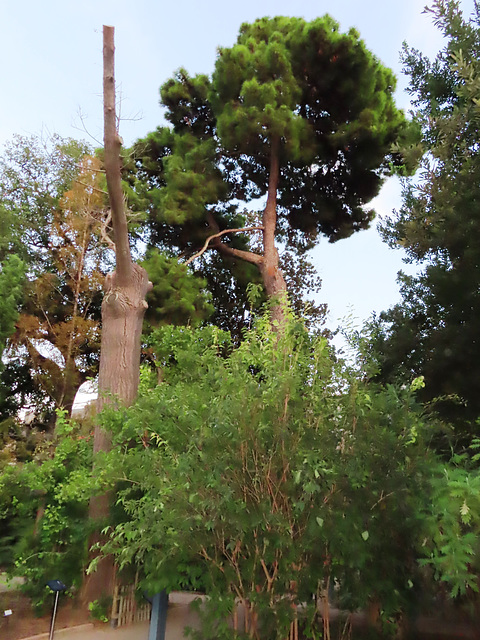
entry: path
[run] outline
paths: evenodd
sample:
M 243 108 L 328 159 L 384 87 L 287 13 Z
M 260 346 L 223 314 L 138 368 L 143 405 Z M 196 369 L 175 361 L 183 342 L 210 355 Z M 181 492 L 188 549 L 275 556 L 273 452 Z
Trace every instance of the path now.
M 145 622 L 117 629 L 113 629 L 108 625 L 100 627 L 95 627 L 84 625 L 76 629 L 66 629 L 55 631 L 54 640 L 148 640 L 149 630 L 149 623 Z M 178 593 L 171 593 L 169 602 L 165 640 L 184 640 L 185 636 L 183 631 L 186 626 L 199 628 L 198 618 L 190 608 L 190 602 L 194 599 L 190 594 Z M 48 634 L 41 634 L 23 640 L 48 640 Z

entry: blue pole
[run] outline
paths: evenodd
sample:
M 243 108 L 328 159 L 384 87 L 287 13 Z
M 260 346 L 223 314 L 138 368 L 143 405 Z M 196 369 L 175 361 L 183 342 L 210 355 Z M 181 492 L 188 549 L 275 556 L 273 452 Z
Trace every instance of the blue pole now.
M 148 640 L 165 640 L 165 633 L 167 616 L 168 602 L 168 593 L 163 589 L 161 592 L 154 595 L 152 601 L 152 610 L 150 623 Z

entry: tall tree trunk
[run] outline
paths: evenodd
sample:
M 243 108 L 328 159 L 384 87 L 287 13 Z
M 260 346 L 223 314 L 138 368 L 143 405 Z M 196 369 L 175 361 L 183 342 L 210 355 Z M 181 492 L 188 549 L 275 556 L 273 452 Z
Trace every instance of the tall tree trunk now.
M 277 220 L 277 192 L 280 172 L 279 161 L 280 139 L 276 136 L 271 143 L 269 180 L 266 205 L 263 214 L 262 224 L 263 236 L 263 255 L 254 252 L 236 249 L 221 241 L 220 237 L 224 234 L 234 231 L 240 231 L 257 230 L 258 226 L 235 230 L 225 230 L 221 231 L 211 212 L 207 212 L 207 222 L 214 233 L 207 239 L 202 250 L 190 259 L 187 263 L 202 254 L 209 245 L 225 255 L 237 258 L 256 265 L 260 272 L 266 292 L 271 302 L 271 316 L 275 326 L 282 327 L 285 322 L 285 304 L 287 292 L 287 286 L 279 262 L 279 255 L 275 243 L 275 235 Z
M 273 322 L 277 322 L 280 327 L 285 323 L 285 310 L 284 306 L 287 290 L 286 283 L 279 265 L 279 255 L 275 243 L 275 233 L 277 221 L 277 193 L 279 177 L 279 150 L 280 140 L 276 136 L 272 141 L 271 146 L 270 168 L 267 200 L 263 215 L 263 259 L 259 266 L 267 295 L 272 302 L 271 313 Z
M 98 411 L 107 403 L 117 403 L 126 407 L 133 402 L 138 391 L 142 324 L 147 304 L 145 298 L 152 286 L 144 269 L 132 261 L 129 243 L 127 223 L 124 207 L 124 198 L 121 186 L 121 166 L 120 155 L 121 141 L 117 133 L 115 109 L 114 52 L 114 27 L 104 26 L 104 129 L 105 167 L 114 233 L 116 257 L 116 270 L 106 277 L 102 307 L 102 333 L 100 361 Z M 85 581 L 82 592 L 84 602 L 92 601 L 113 593 L 115 573 L 113 559 L 108 556 L 99 562 L 96 570 Z M 89 512 L 90 519 L 98 523 L 98 529 L 108 519 L 110 496 L 105 494 L 91 498 Z M 109 434 L 97 425 L 95 429 L 94 452 L 109 451 L 111 444 Z M 101 541 L 101 534 L 97 533 L 91 543 Z

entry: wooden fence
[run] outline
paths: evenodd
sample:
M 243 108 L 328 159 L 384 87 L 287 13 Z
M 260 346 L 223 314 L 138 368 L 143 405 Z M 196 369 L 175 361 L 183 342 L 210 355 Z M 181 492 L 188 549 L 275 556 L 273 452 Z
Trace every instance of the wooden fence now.
M 112 607 L 111 620 L 112 626 L 119 627 L 150 620 L 151 612 L 151 604 L 145 600 L 138 603 L 137 585 L 135 581 L 135 584 L 115 586 Z M 257 620 L 256 613 L 253 612 L 248 605 L 236 609 L 233 615 L 233 629 L 235 633 L 240 629 L 248 634 L 252 634 L 252 631 L 256 628 Z M 290 631 L 287 640 L 299 640 L 298 619 L 291 623 Z
M 112 626 L 118 627 L 149 620 L 151 613 L 151 604 L 146 601 L 138 602 L 136 595 L 137 586 L 136 583 L 132 585 L 116 585 L 114 591 L 112 607 L 111 620 Z

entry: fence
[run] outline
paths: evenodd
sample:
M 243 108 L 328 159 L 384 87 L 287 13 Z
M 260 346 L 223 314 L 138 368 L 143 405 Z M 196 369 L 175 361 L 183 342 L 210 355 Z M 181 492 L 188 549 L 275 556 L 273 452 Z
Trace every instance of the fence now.
M 117 627 L 128 625 L 136 622 L 149 621 L 151 613 L 151 605 L 146 601 L 138 603 L 136 595 L 136 582 L 132 585 L 116 585 L 114 591 L 112 607 L 111 620 L 112 626 Z
M 137 585 L 135 580 L 135 584 L 125 585 L 116 585 L 114 591 L 111 619 L 112 626 L 117 627 L 124 626 L 138 622 L 146 621 L 150 620 L 151 612 L 151 604 L 146 601 L 138 603 L 137 598 Z M 240 607 L 241 613 L 239 617 L 239 608 L 236 609 L 233 616 L 233 629 L 236 633 L 240 628 L 247 633 L 251 634 L 257 623 L 257 619 L 256 614 L 252 611 L 248 605 Z M 291 625 L 289 634 L 287 640 L 299 640 L 298 620 L 295 620 Z

